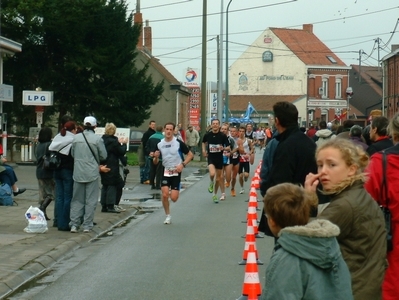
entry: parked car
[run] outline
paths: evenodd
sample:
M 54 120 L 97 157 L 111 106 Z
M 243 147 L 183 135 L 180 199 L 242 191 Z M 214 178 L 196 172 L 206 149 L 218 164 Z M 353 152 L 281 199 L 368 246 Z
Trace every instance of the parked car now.
M 139 146 L 141 142 L 141 139 L 145 131 L 143 130 L 138 130 L 132 129 L 130 132 L 129 147 L 129 151 L 132 152 L 137 152 Z

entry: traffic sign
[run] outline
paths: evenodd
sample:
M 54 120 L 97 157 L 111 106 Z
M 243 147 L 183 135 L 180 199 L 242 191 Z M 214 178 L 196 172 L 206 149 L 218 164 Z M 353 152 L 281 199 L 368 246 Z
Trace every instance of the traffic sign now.
M 12 85 L 0 84 L 0 101 L 9 102 L 13 102 L 13 87 Z
M 22 102 L 23 105 L 44 106 L 52 106 L 53 104 L 53 92 L 51 91 L 23 91 L 23 95 Z

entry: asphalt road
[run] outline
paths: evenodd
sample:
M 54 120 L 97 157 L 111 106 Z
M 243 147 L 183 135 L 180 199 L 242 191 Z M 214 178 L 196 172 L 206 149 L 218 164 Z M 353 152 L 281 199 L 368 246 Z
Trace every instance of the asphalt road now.
M 213 203 L 207 189 L 209 181 L 207 175 L 198 182 L 188 187 L 181 195 L 177 203 L 171 205 L 172 225 L 163 225 L 164 217 L 163 209 L 157 210 L 145 217 L 139 222 L 130 223 L 122 235 L 112 237 L 108 242 L 78 251 L 89 251 L 89 257 L 77 265 L 33 298 L 42 300 L 51 299 L 195 299 L 235 299 L 241 296 L 245 267 L 237 264 L 242 258 L 245 240 L 241 237 L 247 232 L 245 222 L 248 205 L 244 200 L 248 199 L 248 193 L 233 198 L 228 196 L 226 200 L 217 204 Z M 274 240 L 267 237 L 256 241 L 260 260 L 266 263 L 271 256 Z M 259 275 L 262 287 L 264 283 L 265 265 L 259 267 Z M 258 162 L 262 154 L 257 155 Z M 248 191 L 249 181 L 246 185 Z

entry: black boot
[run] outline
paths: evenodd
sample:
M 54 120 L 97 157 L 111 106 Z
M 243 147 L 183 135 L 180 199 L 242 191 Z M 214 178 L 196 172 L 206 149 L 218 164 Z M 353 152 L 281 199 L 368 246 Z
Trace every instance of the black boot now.
M 107 206 L 106 205 L 102 205 L 101 213 L 102 212 L 108 212 Z
M 46 197 L 42 203 L 41 204 L 39 208 L 44 214 L 46 219 L 47 220 L 51 220 L 50 217 L 49 219 L 46 213 L 46 209 L 50 203 L 51 203 L 53 199 L 50 197 Z

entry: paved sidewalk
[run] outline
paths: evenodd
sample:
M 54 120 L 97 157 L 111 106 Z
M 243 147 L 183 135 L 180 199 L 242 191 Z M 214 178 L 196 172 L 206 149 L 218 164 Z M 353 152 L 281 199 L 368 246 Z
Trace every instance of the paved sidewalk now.
M 9 207 L 0 206 L 0 299 L 12 293 L 22 285 L 45 272 L 68 253 L 82 246 L 97 237 L 105 234 L 114 227 L 133 217 L 136 213 L 147 208 L 163 208 L 160 199 L 160 191 L 151 190 L 149 185 L 139 184 L 139 167 L 129 167 L 130 171 L 122 198 L 121 205 L 128 210 L 119 214 L 101 213 L 100 204 L 97 208 L 94 219 L 97 224 L 91 233 L 74 233 L 58 231 L 57 228 L 52 227 L 52 220 L 48 221 L 48 231 L 43 234 L 28 234 L 22 230 L 28 225 L 24 215 L 29 206 L 38 206 L 38 185 L 35 173 L 36 167 L 32 165 L 13 165 L 18 178 L 17 186 L 27 188 L 26 192 L 14 198 L 18 205 Z M 195 183 L 199 178 L 194 174 L 205 165 L 199 162 L 194 162 L 184 169 L 182 177 L 186 179 L 182 184 L 183 190 L 188 185 Z M 47 209 L 48 216 L 52 219 L 54 206 L 53 202 Z

